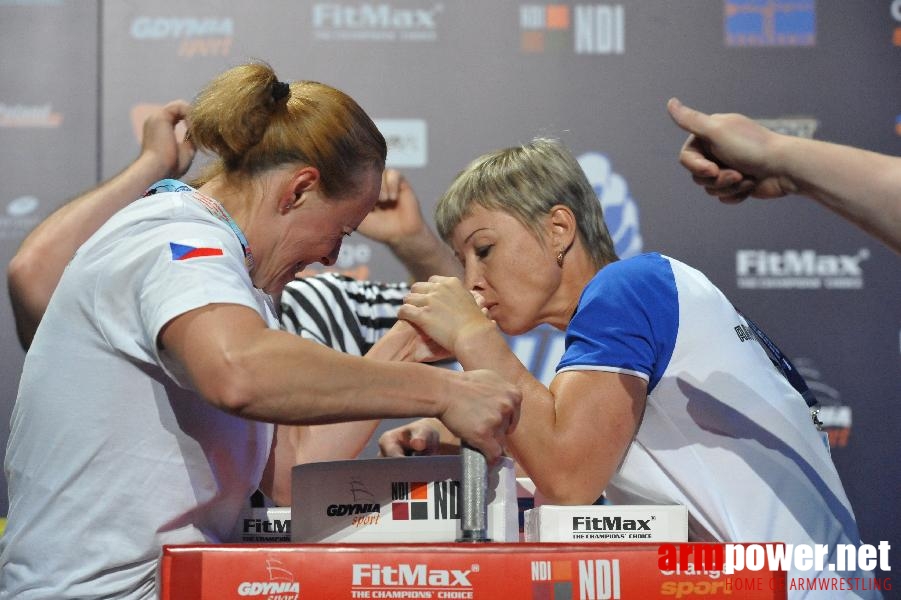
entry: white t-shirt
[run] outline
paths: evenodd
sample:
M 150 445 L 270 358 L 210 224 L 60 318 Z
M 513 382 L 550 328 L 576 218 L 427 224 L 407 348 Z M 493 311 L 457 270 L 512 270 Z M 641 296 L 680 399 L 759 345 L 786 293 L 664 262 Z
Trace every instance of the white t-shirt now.
M 181 369 L 157 349 L 157 339 L 162 327 L 176 316 L 211 303 L 241 304 L 258 312 L 271 328 L 279 326 L 264 294 L 253 288 L 245 264 L 242 246 L 234 232 L 194 199 L 189 187 L 183 192 L 164 192 L 139 200 L 115 215 L 81 247 L 67 268 L 51 300 L 26 358 L 13 416 L 5 464 L 10 496 L 9 520 L 5 535 L 0 540 L 0 598 L 153 598 L 161 545 L 226 541 L 245 501 L 258 485 L 271 447 L 273 426 L 235 417 L 213 407 L 194 392 Z
M 627 373 L 648 381 L 647 409 L 623 463 L 606 488 L 607 497 L 615 504 L 680 504 L 688 506 L 691 541 L 778 542 L 797 544 L 827 544 L 834 554 L 837 544 L 861 544 L 855 518 L 823 438 L 813 424 L 807 404 L 775 367 L 736 309 L 702 273 L 678 261 L 658 254 L 648 254 L 608 264 L 587 284 L 566 334 L 566 349 L 557 370 L 596 370 Z M 872 577 L 868 574 L 827 572 L 788 572 L 794 577 Z

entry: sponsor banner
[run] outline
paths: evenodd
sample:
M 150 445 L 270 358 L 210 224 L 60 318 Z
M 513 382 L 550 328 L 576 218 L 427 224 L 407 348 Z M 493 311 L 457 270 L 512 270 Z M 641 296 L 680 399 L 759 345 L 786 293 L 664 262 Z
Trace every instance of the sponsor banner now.
M 289 542 L 291 530 L 291 507 L 247 507 L 242 514 L 235 532 L 233 536 L 233 540 L 244 543 L 279 542 Z
M 377 598 L 492 599 L 502 598 L 572 600 L 617 600 L 665 597 L 690 598 L 742 597 L 747 599 L 786 598 L 786 577 L 784 572 L 736 568 L 730 576 L 706 566 L 695 569 L 693 563 L 675 561 L 671 568 L 661 569 L 661 546 L 655 543 L 633 544 L 536 544 L 524 543 L 450 544 L 376 544 L 165 546 L 161 565 L 160 592 L 162 600 L 221 600 L 255 598 L 272 600 Z M 691 544 L 694 555 L 724 555 L 723 544 Z
M 235 21 L 231 16 L 211 15 L 179 16 L 159 14 L 142 14 L 131 20 L 129 27 L 129 35 L 135 42 L 145 44 L 158 44 L 172 48 L 177 56 L 184 59 L 207 57 L 225 57 L 230 55 L 235 33 Z
M 621 55 L 625 53 L 625 10 L 622 4 L 582 4 L 571 6 L 560 4 L 527 4 L 519 6 L 520 46 L 521 52 L 531 54 L 569 52 L 579 55 Z
M 741 289 L 807 289 L 858 290 L 864 287 L 863 263 L 870 258 L 870 250 L 862 247 L 857 253 L 844 255 L 823 254 L 811 249 L 788 249 L 781 251 L 772 251 L 760 249 L 738 249 L 736 255 L 737 287 Z
M 292 513 L 291 540 L 295 542 L 449 542 L 459 539 L 463 496 L 461 490 L 462 465 L 459 456 L 424 456 L 420 457 L 361 459 L 319 462 L 297 465 L 292 470 Z M 497 542 L 519 540 L 518 509 L 515 474 L 512 459 L 506 457 L 488 469 L 486 496 L 488 537 Z
M 438 41 L 438 27 L 445 9 L 443 3 L 437 3 L 430 5 L 402 5 L 398 3 L 378 2 L 353 3 L 349 2 L 315 2 L 310 9 L 310 21 L 313 40 L 321 42 L 339 42 L 343 43 L 362 42 L 395 42 L 432 43 Z
M 688 542 L 688 518 L 687 507 L 680 505 L 652 505 L 564 506 L 544 505 L 525 512 L 525 540 L 535 542 L 630 542 L 635 541 Z
M 39 210 L 42 202 L 35 196 L 28 195 L 15 198 L 6 203 L 5 209 L 0 214 L 0 239 L 8 239 L 21 240 L 38 225 L 42 217 Z
M 54 109 L 50 102 L 35 105 L 25 104 L 8 104 L 0 103 L 0 127 L 5 128 L 55 128 L 60 126 L 63 121 L 63 115 L 58 111 Z
M 427 141 L 427 125 L 425 120 L 419 119 L 375 119 L 375 124 L 384 137 L 388 148 L 386 166 L 397 168 L 426 167 L 428 162 Z
M 730 46 L 812 46 L 816 44 L 816 13 L 815 0 L 771 0 L 763 3 L 758 0 L 724 0 L 724 23 L 725 45 Z

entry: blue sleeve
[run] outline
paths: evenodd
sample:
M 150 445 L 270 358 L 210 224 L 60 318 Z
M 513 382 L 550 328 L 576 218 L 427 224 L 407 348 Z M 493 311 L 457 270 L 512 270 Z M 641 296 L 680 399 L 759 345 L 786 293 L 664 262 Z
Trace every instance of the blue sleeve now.
M 670 263 L 658 254 L 647 254 L 606 265 L 589 283 L 584 290 L 577 309 L 566 331 L 566 348 L 557 370 L 598 370 L 629 373 L 647 379 L 649 394 L 661 378 L 672 356 L 679 325 L 679 308 L 676 284 Z

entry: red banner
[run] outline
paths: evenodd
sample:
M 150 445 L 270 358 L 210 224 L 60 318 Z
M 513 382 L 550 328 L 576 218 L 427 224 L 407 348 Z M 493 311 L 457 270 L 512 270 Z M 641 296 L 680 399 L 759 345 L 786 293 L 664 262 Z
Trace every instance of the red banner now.
M 161 599 L 166 600 L 222 600 L 237 599 L 296 600 L 306 598 L 421 598 L 444 599 L 618 600 L 657 598 L 738 597 L 750 599 L 785 599 L 785 572 L 757 571 L 736 571 L 728 576 L 700 561 L 680 560 L 669 570 L 660 569 L 665 555 L 658 544 L 459 543 L 455 544 L 297 544 L 165 546 L 161 568 Z M 722 547 L 718 544 L 690 544 L 696 556 L 701 556 L 700 547 Z

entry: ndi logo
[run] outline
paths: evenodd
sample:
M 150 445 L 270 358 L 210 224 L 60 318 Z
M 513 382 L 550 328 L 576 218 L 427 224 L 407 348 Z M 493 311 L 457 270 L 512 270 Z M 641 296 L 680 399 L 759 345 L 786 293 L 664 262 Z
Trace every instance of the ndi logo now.
M 530 4 L 520 6 L 519 15 L 521 51 L 528 53 L 540 53 L 548 49 L 556 51 L 563 50 L 569 43 L 576 54 L 591 54 L 600 55 L 625 54 L 625 14 L 623 6 L 610 4 L 578 5 L 572 7 L 562 4 Z
M 532 598 L 572 598 L 573 578 L 572 562 L 557 560 L 537 560 L 531 562 Z
M 814 0 L 725 0 L 724 11 L 725 45 L 730 46 L 814 46 L 816 41 L 816 16 Z
M 427 482 L 391 482 L 391 489 L 392 498 L 391 509 L 392 520 L 400 521 L 437 519 L 435 520 L 459 519 L 461 507 L 460 502 L 460 482 L 451 480 Z M 431 498 L 434 513 L 429 517 L 429 502 Z
M 578 565 L 579 597 L 586 599 L 601 599 L 618 600 L 622 598 L 621 591 L 620 563 L 619 559 L 598 559 L 596 560 L 579 560 Z

